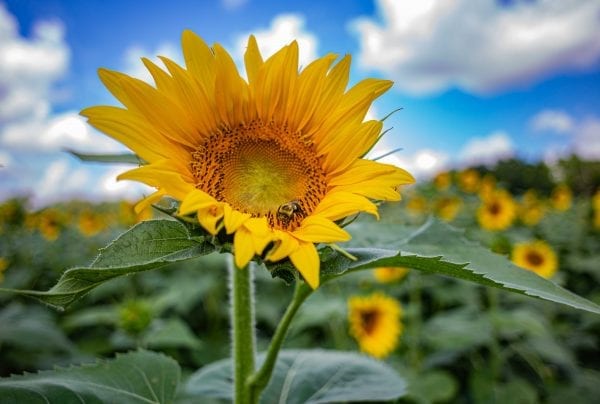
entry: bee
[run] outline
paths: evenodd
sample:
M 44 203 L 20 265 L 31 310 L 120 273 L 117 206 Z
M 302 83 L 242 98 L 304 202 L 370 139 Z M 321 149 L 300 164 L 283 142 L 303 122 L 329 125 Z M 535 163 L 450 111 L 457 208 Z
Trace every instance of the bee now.
M 302 212 L 302 208 L 300 204 L 300 201 L 296 200 L 291 201 L 283 204 L 278 207 L 277 212 L 277 218 L 285 223 L 289 223 L 293 218 L 295 214 Z

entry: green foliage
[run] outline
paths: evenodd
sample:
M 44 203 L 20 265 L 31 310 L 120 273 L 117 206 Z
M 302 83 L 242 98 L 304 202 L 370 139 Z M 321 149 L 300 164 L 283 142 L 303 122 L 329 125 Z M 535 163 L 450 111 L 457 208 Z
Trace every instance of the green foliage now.
M 215 250 L 212 246 L 202 240 L 192 239 L 184 225 L 176 221 L 164 220 L 142 222 L 126 232 L 101 251 L 90 267 L 80 267 L 67 270 L 61 277 L 56 285 L 46 292 L 32 291 L 13 291 L 13 292 L 34 297 L 49 305 L 59 309 L 63 309 L 70 304 L 94 288 L 107 281 L 120 276 L 157 268 L 172 263 L 207 254 Z
M 406 383 L 393 369 L 383 363 L 359 354 L 348 352 L 317 350 L 285 350 L 280 352 L 275 368 L 274 375 L 261 397 L 261 403 L 284 402 L 288 404 L 371 401 L 389 401 L 403 396 L 406 392 Z M 230 360 L 223 360 L 207 366 L 191 376 L 186 385 L 186 394 L 196 398 L 207 397 L 231 399 L 233 389 Z M 264 360 L 264 355 L 258 355 L 258 365 Z
M 169 403 L 173 401 L 180 377 L 180 368 L 175 361 L 163 355 L 143 350 L 118 356 L 114 359 L 102 361 L 77 367 L 63 368 L 31 374 L 0 379 L 0 396 L 3 402 L 26 403 L 69 403 L 92 402 L 133 404 L 146 403 Z
M 108 163 L 133 164 L 140 165 L 145 163 L 140 157 L 136 155 L 131 153 L 115 154 L 89 154 L 77 152 L 73 150 L 65 150 L 69 153 L 81 160 L 81 161 L 88 162 Z
M 325 282 L 347 272 L 380 267 L 407 267 L 430 273 L 442 274 L 539 298 L 568 305 L 580 309 L 600 314 L 600 306 L 562 288 L 554 283 L 515 266 L 505 257 L 491 252 L 477 243 L 467 240 L 462 232 L 433 218 L 408 238 L 399 242 L 394 241 L 393 234 L 390 228 L 377 229 L 374 225 L 358 224 L 354 230 L 358 233 L 376 235 L 381 245 L 394 244 L 395 248 L 399 247 L 399 251 L 368 248 L 360 248 L 348 249 L 348 252 L 359 259 L 354 261 L 340 254 L 333 254 L 326 259 L 322 268 L 322 276 Z M 382 240 L 389 236 L 388 242 Z

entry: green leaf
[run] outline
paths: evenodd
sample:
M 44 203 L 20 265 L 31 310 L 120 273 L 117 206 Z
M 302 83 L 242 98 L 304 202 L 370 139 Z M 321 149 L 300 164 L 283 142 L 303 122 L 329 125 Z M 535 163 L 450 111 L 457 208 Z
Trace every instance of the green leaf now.
M 321 267 L 322 283 L 345 273 L 385 266 L 403 266 L 431 273 L 441 274 L 507 290 L 563 304 L 586 311 L 600 314 L 600 306 L 565 289 L 548 280 L 538 276 L 534 273 L 517 267 L 506 257 L 493 253 L 480 245 L 465 238 L 463 232 L 435 219 L 431 219 L 415 233 L 404 240 L 396 241 L 389 234 L 391 241 L 387 244 L 393 244 L 398 250 L 367 248 L 351 248 L 346 250 L 358 259 L 353 261 L 341 254 L 333 252 L 324 257 L 325 261 Z M 378 232 L 378 227 L 365 223 L 355 225 L 351 233 Z M 384 242 L 379 231 L 380 245 Z
M 289 404 L 370 401 L 391 401 L 406 394 L 406 383 L 394 370 L 384 363 L 354 352 L 329 351 L 325 350 L 285 350 L 280 352 L 271 381 L 261 396 L 261 403 L 271 403 L 284 402 Z M 230 358 L 207 366 L 191 376 L 186 387 L 186 393 L 193 396 L 232 399 L 233 384 Z M 257 357 L 258 367 L 264 359 L 264 353 Z
M 69 149 L 64 150 L 82 161 L 89 162 L 111 163 L 132 164 L 140 165 L 145 164 L 145 161 L 143 160 L 135 154 L 130 153 L 114 154 L 90 154 L 80 153 Z
M 120 276 L 157 268 L 167 264 L 189 259 L 213 252 L 215 247 L 209 243 L 191 237 L 185 226 L 177 221 L 169 220 L 152 220 L 139 223 L 123 234 L 101 251 L 91 266 L 73 268 L 65 271 L 55 286 L 47 291 L 0 289 L 0 291 L 11 292 L 36 298 L 49 305 L 58 309 L 63 309 L 84 295 L 92 289 L 107 281 Z
M 456 394 L 458 386 L 456 381 L 449 372 L 438 370 L 434 370 L 423 373 L 416 374 L 410 377 L 409 382 L 409 391 L 408 396 L 412 399 L 419 403 L 449 402 Z
M 174 318 L 163 322 L 157 322 L 148 332 L 143 339 L 145 346 L 153 348 L 181 348 L 196 349 L 200 347 L 201 343 L 199 339 L 193 334 L 188 325 L 178 318 Z
M 173 401 L 180 377 L 180 368 L 174 360 L 158 353 L 143 350 L 116 356 L 116 359 L 101 361 L 94 364 L 86 364 L 76 367 L 62 368 L 0 379 L 0 396 L 3 402 L 26 403 L 32 404 L 41 403 L 118 403 L 122 404 L 159 403 L 168 403 Z

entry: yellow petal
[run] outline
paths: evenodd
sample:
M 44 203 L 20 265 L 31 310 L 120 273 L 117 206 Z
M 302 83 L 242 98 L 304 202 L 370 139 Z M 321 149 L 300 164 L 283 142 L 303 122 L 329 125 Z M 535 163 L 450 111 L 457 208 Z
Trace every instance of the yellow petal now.
M 197 214 L 197 218 L 202 227 L 213 235 L 217 234 L 220 228 L 219 224 L 224 214 L 223 203 L 217 202 L 202 206 L 198 209 Z
M 302 275 L 311 288 L 315 289 L 319 286 L 320 264 L 318 253 L 313 243 L 300 241 L 298 248 L 290 254 L 290 260 L 296 268 Z
M 208 205 L 213 205 L 217 203 L 215 199 L 206 193 L 197 189 L 195 189 L 187 195 L 183 200 L 179 208 L 179 215 L 186 215 L 190 213 L 194 212 Z
M 215 58 L 213 52 L 201 38 L 190 30 L 185 30 L 182 35 L 182 48 L 185 62 L 187 69 L 191 74 L 203 88 L 206 94 L 213 94 L 215 82 Z
M 224 204 L 224 223 L 227 234 L 230 234 L 236 231 L 246 221 L 251 218 L 250 214 L 240 212 L 234 209 L 228 204 Z
M 139 214 L 146 209 L 155 202 L 162 198 L 165 194 L 163 190 L 159 190 L 146 197 L 140 201 L 135 205 L 134 210 L 136 214 Z
M 332 221 L 323 217 L 312 215 L 314 216 L 309 216 L 302 221 L 301 225 L 298 229 L 294 230 L 293 235 L 300 240 L 316 243 L 328 243 L 344 241 L 348 241 L 351 237 L 346 231 L 342 229 Z
M 248 81 L 252 82 L 256 80 L 259 70 L 263 64 L 263 60 L 261 55 L 254 35 L 250 35 L 248 42 L 246 51 L 244 57 Z
M 242 227 L 237 230 L 234 236 L 234 247 L 235 263 L 237 267 L 241 269 L 246 267 L 246 266 L 253 257 L 255 253 L 254 248 L 251 232 Z
M 364 212 L 372 214 L 378 218 L 377 207 L 365 197 L 348 192 L 329 192 L 316 208 L 312 215 L 319 215 L 334 221 L 356 214 L 360 212 Z
M 270 261 L 275 262 L 283 259 L 289 256 L 294 251 L 298 248 L 299 244 L 298 240 L 286 232 L 277 230 L 274 232 L 275 246 L 268 252 L 266 259 Z
M 402 169 L 392 165 L 364 159 L 357 160 L 343 172 L 329 176 L 329 185 L 335 187 L 335 186 L 361 184 L 367 181 L 382 179 L 390 180 L 389 185 L 397 185 L 414 183 L 414 177 L 409 173 Z

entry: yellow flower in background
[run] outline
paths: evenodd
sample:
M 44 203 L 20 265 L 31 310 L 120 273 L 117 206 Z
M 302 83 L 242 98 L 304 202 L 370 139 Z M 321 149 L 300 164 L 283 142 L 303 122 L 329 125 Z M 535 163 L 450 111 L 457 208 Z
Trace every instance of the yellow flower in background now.
M 453 221 L 461 209 L 462 203 L 461 199 L 455 196 L 448 196 L 439 198 L 435 201 L 433 210 L 437 216 L 446 221 Z
M 568 210 L 571 206 L 573 197 L 571 189 L 565 184 L 562 184 L 555 187 L 551 195 L 551 201 L 553 208 L 560 211 L 564 211 Z
M 558 268 L 558 259 L 553 249 L 544 241 L 533 241 L 533 242 L 517 244 L 513 249 L 512 254 L 512 260 L 516 265 L 528 270 L 532 271 L 545 278 L 551 278 L 556 272 Z
M 529 204 L 522 204 L 519 208 L 519 216 L 522 222 L 527 226 L 534 226 L 538 224 L 545 215 L 546 211 L 544 207 L 541 203 Z
M 400 267 L 381 267 L 373 270 L 373 274 L 376 280 L 381 283 L 392 283 L 400 280 L 404 278 L 408 274 L 409 270 L 408 268 Z
M 480 183 L 480 176 L 479 172 L 474 169 L 468 169 L 463 171 L 458 174 L 458 183 L 461 190 L 467 193 L 474 193 L 478 191 Z
M 2 282 L 4 278 L 4 271 L 8 268 L 9 264 L 8 260 L 6 258 L 2 257 L 0 257 L 0 282 Z
M 599 211 L 600 211 L 600 189 L 598 189 L 592 197 L 592 206 L 594 210 Z
M 440 173 L 439 173 L 434 177 L 433 182 L 436 188 L 441 191 L 445 190 L 449 188 L 452 182 L 451 174 L 448 172 L 442 172 Z
M 422 214 L 428 212 L 428 205 L 427 201 L 423 196 L 419 195 L 415 195 L 410 197 L 406 203 L 406 207 L 409 212 L 416 214 Z
M 320 263 L 315 243 L 332 243 L 350 240 L 350 235 L 334 222 L 362 211 L 378 216 L 377 207 L 371 200 L 395 201 L 401 199 L 396 187 L 414 182 L 413 176 L 400 168 L 362 158 L 380 138 L 382 121 L 363 121 L 373 101 L 391 87 L 391 81 L 367 78 L 346 91 L 349 78 L 350 57 L 346 56 L 333 66 L 336 55 L 326 55 L 299 71 L 297 41 L 285 47 L 264 61 L 254 37 L 249 38 L 244 59 L 248 81 L 241 77 L 231 56 L 218 43 L 209 48 L 201 38 L 186 30 L 181 38 L 186 67 L 181 67 L 163 56 L 166 72 L 148 59 L 142 60 L 154 78 L 156 87 L 118 72 L 101 69 L 99 73 L 104 84 L 125 107 L 96 106 L 82 111 L 92 125 L 128 146 L 149 164 L 120 175 L 119 179 L 136 180 L 154 187 L 158 190 L 138 205 L 139 211 L 165 195 L 181 201 L 179 215 L 195 214 L 200 224 L 213 235 L 222 231 L 233 236 L 235 262 L 238 267 L 245 267 L 255 254 L 263 254 L 267 261 L 277 261 L 288 258 L 313 288 L 318 287 Z
M 51 241 L 55 241 L 59 237 L 60 233 L 64 226 L 65 220 L 64 216 L 58 210 L 54 209 L 48 209 L 39 213 L 37 218 L 37 222 L 38 230 L 46 240 Z
M 489 195 L 493 193 L 496 189 L 497 182 L 495 177 L 490 174 L 485 174 L 480 182 L 479 189 L 478 193 L 481 198 L 485 198 Z
M 102 216 L 91 211 L 84 211 L 79 214 L 78 225 L 79 230 L 85 237 L 90 237 L 95 235 L 106 228 L 106 224 Z
M 375 293 L 371 295 L 362 297 L 357 296 L 349 298 L 348 305 L 348 316 L 350 327 L 350 333 L 358 342 L 360 350 L 376 358 L 383 358 L 387 356 L 396 349 L 402 330 L 401 316 L 402 314 L 401 306 L 397 300 L 382 293 Z
M 514 221 L 517 211 L 517 206 L 512 197 L 506 190 L 498 189 L 483 199 L 481 204 L 477 211 L 477 218 L 481 227 L 487 230 L 496 231 L 507 229 Z

